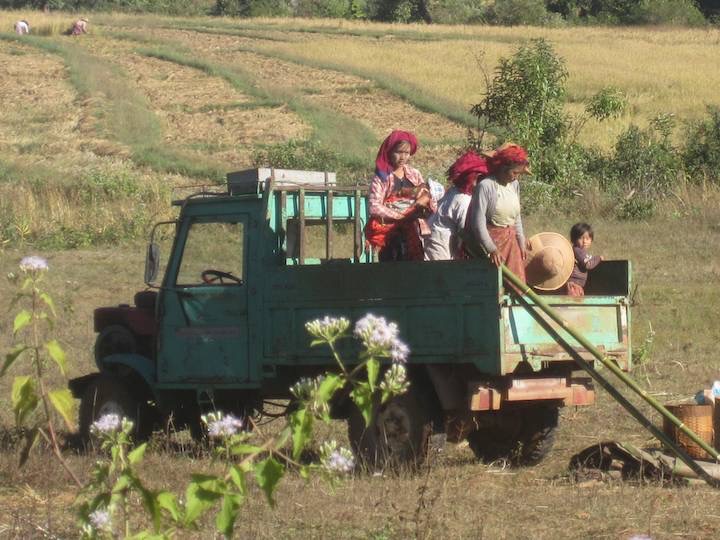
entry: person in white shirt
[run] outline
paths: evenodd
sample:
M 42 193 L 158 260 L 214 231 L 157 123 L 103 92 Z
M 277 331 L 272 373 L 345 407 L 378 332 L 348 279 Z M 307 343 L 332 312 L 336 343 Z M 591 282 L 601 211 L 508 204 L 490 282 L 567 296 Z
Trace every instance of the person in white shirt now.
M 477 181 L 488 174 L 488 167 L 486 159 L 472 151 L 468 151 L 459 157 L 448 171 L 448 179 L 453 184 L 439 201 L 437 211 L 427 220 L 431 230 L 430 234 L 425 240 L 424 248 L 426 260 L 445 260 L 465 258 L 462 248 L 461 234 L 465 227 L 467 212 L 472 196 Z
M 24 35 L 29 34 L 30 29 L 29 24 L 25 19 L 17 21 L 14 25 L 14 29 L 16 34 L 19 35 Z

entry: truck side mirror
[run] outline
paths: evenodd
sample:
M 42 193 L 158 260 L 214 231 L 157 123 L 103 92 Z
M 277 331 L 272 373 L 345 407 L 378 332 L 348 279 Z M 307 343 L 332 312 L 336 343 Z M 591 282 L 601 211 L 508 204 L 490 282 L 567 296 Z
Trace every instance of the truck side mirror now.
M 145 264 L 145 280 L 146 284 L 153 283 L 157 277 L 160 261 L 160 250 L 158 244 L 151 242 L 148 247 Z

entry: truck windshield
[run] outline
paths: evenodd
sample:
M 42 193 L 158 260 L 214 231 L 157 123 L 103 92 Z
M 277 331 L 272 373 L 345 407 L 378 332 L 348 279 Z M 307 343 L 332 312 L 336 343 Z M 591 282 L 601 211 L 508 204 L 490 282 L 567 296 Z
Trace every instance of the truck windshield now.
M 218 285 L 243 282 L 244 274 L 243 260 L 244 238 L 244 224 L 240 222 L 199 222 L 192 224 L 187 237 L 176 284 L 185 286 L 200 285 Z

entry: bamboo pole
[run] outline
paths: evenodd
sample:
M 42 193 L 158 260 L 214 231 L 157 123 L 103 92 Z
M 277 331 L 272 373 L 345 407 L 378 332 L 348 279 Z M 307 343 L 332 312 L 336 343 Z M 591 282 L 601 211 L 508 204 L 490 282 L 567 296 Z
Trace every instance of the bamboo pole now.
M 537 306 L 623 382 L 662 415 L 666 418 L 717 461 L 720 461 L 720 453 L 709 445 L 699 437 L 666 408 L 643 389 L 630 377 L 623 372 L 610 358 L 606 358 L 600 351 L 566 321 L 536 293 L 503 264 L 500 268 L 504 277 L 524 295 L 530 298 Z M 651 423 L 634 407 L 628 409 L 629 402 L 623 397 L 618 400 L 619 392 L 606 381 L 614 391 L 610 393 L 646 428 L 653 427 L 650 431 L 664 443 L 671 448 L 686 465 L 699 474 L 713 487 L 720 487 L 718 481 L 710 476 L 684 451 Z M 576 360 L 582 359 L 578 364 L 597 380 L 599 374 L 563 339 L 565 347 L 573 351 Z
M 525 298 L 521 296 L 520 300 L 525 304 L 529 312 L 544 329 L 556 339 L 557 343 L 563 347 L 577 363 L 584 370 L 641 424 L 645 428 L 668 448 L 672 450 L 685 465 L 694 472 L 696 477 L 701 478 L 710 485 L 716 488 L 720 487 L 720 478 L 708 473 L 707 469 L 693 459 L 685 450 L 670 439 L 668 435 L 656 426 L 633 404 L 621 393 L 587 361 L 583 358 L 565 338 L 545 319 L 533 310 Z

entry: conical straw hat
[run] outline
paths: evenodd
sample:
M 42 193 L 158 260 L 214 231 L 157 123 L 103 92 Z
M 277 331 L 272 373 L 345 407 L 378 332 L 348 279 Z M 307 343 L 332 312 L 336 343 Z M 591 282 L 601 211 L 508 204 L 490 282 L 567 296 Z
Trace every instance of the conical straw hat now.
M 572 273 L 574 262 L 574 254 L 571 243 L 562 235 L 554 232 L 543 232 L 530 237 L 529 242 L 530 246 L 527 253 L 526 266 L 526 278 L 528 285 L 540 290 L 552 291 L 561 287 L 565 284 Z

